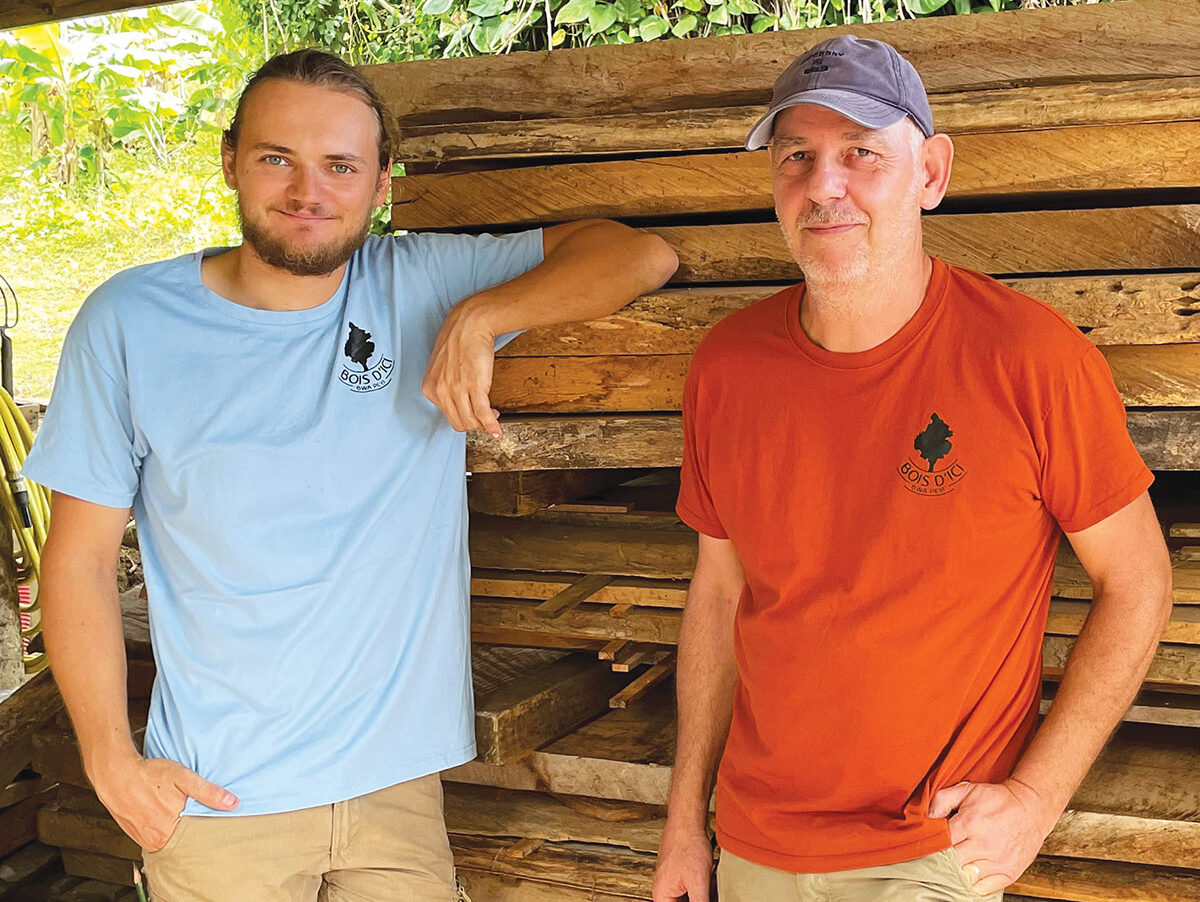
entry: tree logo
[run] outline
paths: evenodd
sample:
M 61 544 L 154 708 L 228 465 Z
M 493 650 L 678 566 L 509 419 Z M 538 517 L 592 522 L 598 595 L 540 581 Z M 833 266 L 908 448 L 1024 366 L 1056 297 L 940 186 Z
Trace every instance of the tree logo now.
M 376 345 L 370 332 L 350 322 L 348 336 L 343 347 L 343 354 L 352 363 L 362 370 L 354 369 L 344 364 L 338 381 L 356 392 L 370 392 L 383 388 L 390 383 L 394 370 L 394 361 L 381 354 L 378 362 L 374 366 L 370 366 L 371 358 L 375 355 Z
M 951 491 L 965 475 L 965 469 L 957 457 L 949 457 L 954 449 L 954 443 L 950 441 L 955 431 L 934 411 L 930 416 L 928 424 L 914 438 L 912 447 L 921 461 L 910 457 L 901 464 L 897 470 L 906 488 L 914 494 L 929 496 L 944 495 Z M 939 468 L 939 462 L 948 461 Z

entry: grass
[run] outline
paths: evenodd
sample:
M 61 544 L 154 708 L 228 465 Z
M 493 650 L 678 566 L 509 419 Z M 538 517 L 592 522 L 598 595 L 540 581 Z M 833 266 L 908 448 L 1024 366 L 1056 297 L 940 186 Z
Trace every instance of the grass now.
M 21 173 L 29 159 L 11 131 L 0 147 L 0 271 L 15 292 L 20 308 L 20 323 L 10 332 L 14 347 L 14 389 L 20 399 L 48 400 L 66 328 L 91 290 L 118 271 L 134 265 L 188 253 L 206 246 L 236 243 L 238 233 L 233 199 L 220 176 L 217 133 L 205 132 L 195 144 L 181 149 L 165 167 L 154 166 L 125 154 L 118 155 L 113 168 L 119 180 L 105 197 L 90 185 L 58 186 L 48 174 Z

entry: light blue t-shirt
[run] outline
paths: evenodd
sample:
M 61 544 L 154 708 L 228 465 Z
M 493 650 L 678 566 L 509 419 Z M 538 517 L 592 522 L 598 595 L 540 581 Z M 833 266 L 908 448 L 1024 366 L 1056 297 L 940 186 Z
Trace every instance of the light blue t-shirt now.
M 199 253 L 126 271 L 106 282 L 84 303 L 66 338 L 53 398 L 23 473 L 53 490 L 106 506 L 134 507 L 148 593 L 151 636 L 158 668 L 145 743 L 146 755 L 176 760 L 241 798 L 237 816 L 281 812 L 343 800 L 464 762 L 475 756 L 469 659 L 469 573 L 466 535 L 465 440 L 421 394 L 420 385 L 436 335 L 450 306 L 479 290 L 508 280 L 542 262 L 540 230 L 505 237 L 441 235 L 370 238 L 351 260 L 336 295 L 318 307 L 293 313 L 252 309 L 225 300 L 202 285 Z M 216 813 L 190 800 L 185 814 Z

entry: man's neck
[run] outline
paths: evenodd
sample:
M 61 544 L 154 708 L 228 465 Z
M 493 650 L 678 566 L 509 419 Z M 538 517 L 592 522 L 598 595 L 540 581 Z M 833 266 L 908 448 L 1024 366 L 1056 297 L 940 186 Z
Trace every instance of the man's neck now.
M 807 283 L 800 313 L 801 325 L 808 337 L 821 348 L 838 353 L 854 353 L 868 350 L 883 343 L 900 331 L 921 306 L 932 272 L 932 259 L 924 252 L 904 265 L 876 274 L 870 278 L 849 283 Z
M 314 308 L 329 300 L 338 289 L 345 271 L 345 263 L 329 274 L 318 276 L 298 276 L 266 263 L 245 243 L 228 252 L 203 259 L 201 263 L 201 278 L 206 287 L 222 297 L 243 306 L 260 309 L 282 311 L 294 311 Z

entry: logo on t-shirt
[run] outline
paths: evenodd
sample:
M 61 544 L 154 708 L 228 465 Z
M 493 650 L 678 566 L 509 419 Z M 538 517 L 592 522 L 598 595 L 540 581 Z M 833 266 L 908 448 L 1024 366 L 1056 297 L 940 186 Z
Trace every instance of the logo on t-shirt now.
M 896 469 L 906 488 L 914 494 L 931 496 L 942 495 L 952 491 L 965 474 L 965 469 L 954 452 L 954 445 L 950 440 L 954 434 L 953 429 L 935 412 L 930 415 L 929 423 L 913 440 L 913 453 Z
M 381 354 L 379 360 L 374 366 L 370 365 L 371 358 L 375 355 L 376 344 L 371 340 L 372 334 L 351 322 L 349 326 L 349 335 L 343 347 L 343 354 L 356 366 L 344 365 L 339 378 L 341 382 L 355 392 L 369 392 L 383 388 L 390 383 L 394 370 L 394 361 Z

